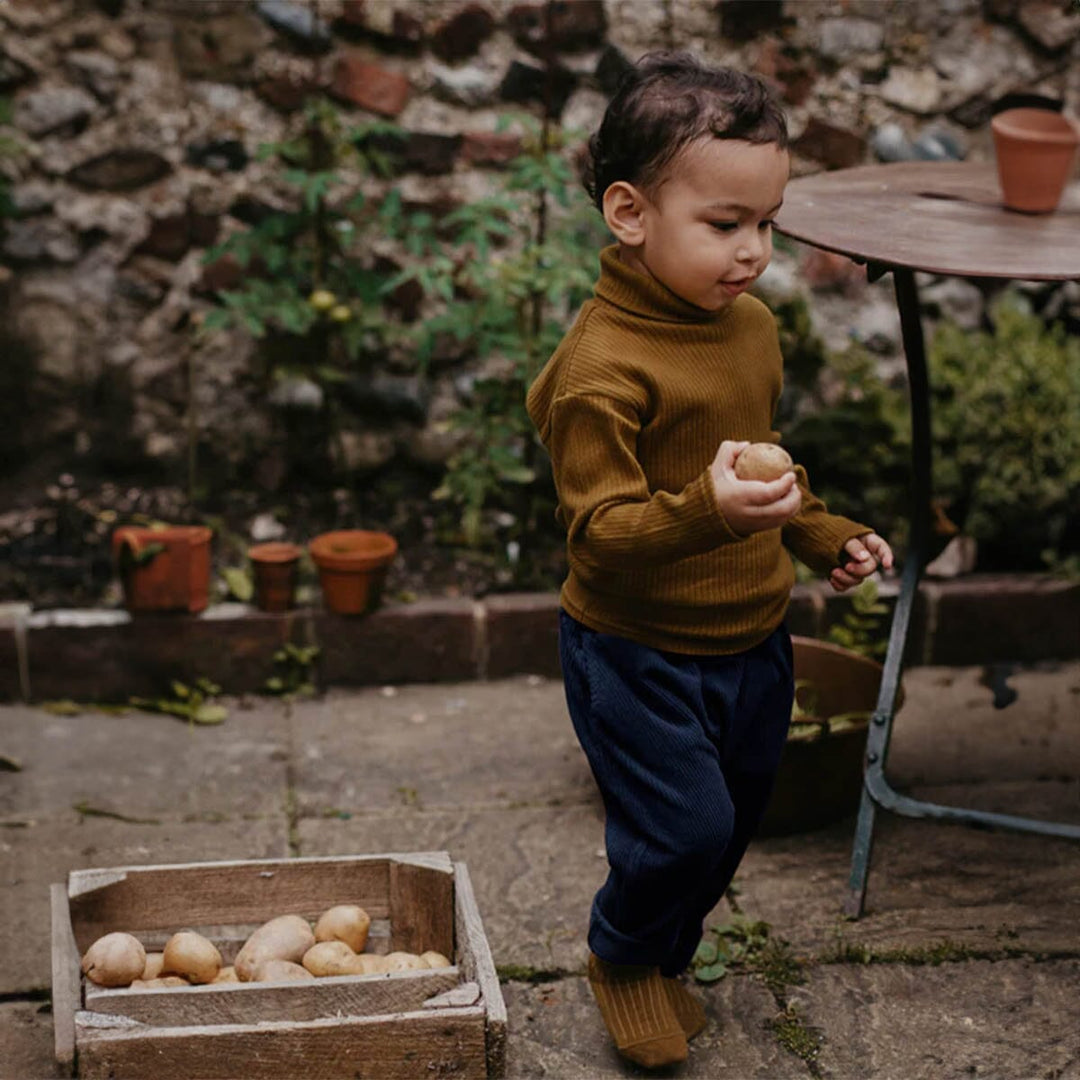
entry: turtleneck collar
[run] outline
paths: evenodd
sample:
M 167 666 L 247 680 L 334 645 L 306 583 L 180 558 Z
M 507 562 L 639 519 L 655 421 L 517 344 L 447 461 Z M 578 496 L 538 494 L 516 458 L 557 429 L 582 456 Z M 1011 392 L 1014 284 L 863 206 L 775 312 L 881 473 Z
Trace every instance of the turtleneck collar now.
M 620 259 L 617 245 L 613 244 L 603 249 L 600 254 L 601 272 L 594 291 L 595 296 L 635 315 L 648 319 L 693 324 L 717 323 L 726 317 L 732 305 L 728 305 L 716 312 L 707 311 L 682 299 L 657 280 L 634 269 Z

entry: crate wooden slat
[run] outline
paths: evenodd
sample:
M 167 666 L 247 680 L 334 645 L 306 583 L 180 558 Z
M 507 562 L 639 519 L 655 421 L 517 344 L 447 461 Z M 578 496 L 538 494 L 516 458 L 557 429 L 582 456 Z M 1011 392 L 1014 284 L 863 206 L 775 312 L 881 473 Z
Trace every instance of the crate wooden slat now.
M 389 975 L 334 977 L 298 982 L 224 984 L 207 986 L 103 990 L 86 993 L 86 1009 L 125 1017 L 156 1027 L 178 1027 L 195 1025 L 260 1023 L 285 1017 L 300 1022 L 339 1015 L 374 1015 L 419 1010 L 430 997 L 443 994 L 460 983 L 457 967 L 436 970 L 406 971 Z
M 85 1080 L 122 1080 L 163 1076 L 204 1080 L 327 1078 L 349 1077 L 358 1080 L 417 1080 L 422 1077 L 480 1078 L 486 1076 L 484 1008 L 457 1009 L 451 1024 L 445 1010 L 303 1022 L 283 1021 L 258 1025 L 212 1025 L 178 1028 L 95 1028 L 77 1024 L 80 1076 Z
M 389 866 L 389 893 L 391 910 L 397 915 L 391 927 L 391 949 L 416 953 L 432 950 L 451 955 L 454 939 L 454 877 L 430 866 L 402 861 L 396 861 Z
M 505 1004 L 466 866 L 460 862 L 454 864 L 456 887 L 455 922 L 459 954 L 458 960 L 466 978 L 478 984 L 486 1012 L 487 1072 L 490 1077 L 502 1077 L 505 1071 L 507 1014 Z
M 123 923 L 131 932 L 188 925 L 242 924 L 264 922 L 266 912 L 293 913 L 312 918 L 330 906 L 341 903 L 360 904 L 374 920 L 389 915 L 391 866 L 396 860 L 450 874 L 453 868 L 446 853 L 413 854 L 184 864 L 78 871 L 69 874 L 69 896 L 77 943 L 81 951 L 100 935 Z
M 452 862 L 445 851 L 342 857 L 160 865 L 71 872 L 68 886 L 53 886 L 54 1009 L 57 1060 L 70 1072 L 74 1056 L 80 1077 L 144 1077 L 148 1075 L 265 1078 L 292 1076 L 370 1077 L 374 1080 L 446 1075 L 471 1080 L 501 1077 L 505 1063 L 506 1011 L 465 865 Z M 184 926 L 201 930 L 230 954 L 249 931 L 277 914 L 296 913 L 310 919 L 337 903 L 359 903 L 372 915 L 382 933 L 374 944 L 378 950 L 441 951 L 456 963 L 450 968 L 296 982 L 108 990 L 79 982 L 79 953 L 101 934 L 120 929 L 135 933 L 149 946 Z
M 76 945 L 69 913 L 67 890 L 63 884 L 53 884 L 50 888 L 52 947 L 51 961 L 52 975 L 52 998 L 54 1029 L 54 1051 L 57 1062 L 66 1074 L 73 1067 L 75 1050 L 74 1014 L 80 1003 L 80 973 L 81 955 Z

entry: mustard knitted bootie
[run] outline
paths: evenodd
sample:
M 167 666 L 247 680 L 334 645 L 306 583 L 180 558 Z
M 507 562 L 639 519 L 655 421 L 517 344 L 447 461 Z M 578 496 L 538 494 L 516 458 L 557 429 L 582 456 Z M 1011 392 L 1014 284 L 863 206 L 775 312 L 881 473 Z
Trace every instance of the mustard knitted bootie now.
M 645 1068 L 655 1068 L 684 1061 L 688 1055 L 686 1036 L 673 1007 L 664 979 L 656 967 L 609 964 L 590 953 L 588 965 L 588 978 L 605 1024 L 621 1056 Z
M 703 1005 L 678 978 L 663 977 L 670 1002 L 687 1040 L 692 1039 L 702 1031 L 708 1023 Z

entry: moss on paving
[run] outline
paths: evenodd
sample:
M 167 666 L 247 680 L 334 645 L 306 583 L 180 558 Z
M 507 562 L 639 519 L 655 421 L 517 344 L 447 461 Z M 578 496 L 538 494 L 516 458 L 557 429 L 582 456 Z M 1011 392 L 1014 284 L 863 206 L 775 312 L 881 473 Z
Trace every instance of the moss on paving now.
M 496 973 L 500 982 L 524 982 L 533 984 L 556 981 L 564 978 L 585 976 L 583 971 L 570 971 L 558 968 L 548 969 L 537 968 L 529 965 L 510 965 L 496 965 Z
M 817 1061 L 824 1040 L 823 1036 L 817 1029 L 807 1026 L 794 1005 L 787 1002 L 782 1012 L 770 1022 L 770 1026 L 777 1040 L 784 1049 L 804 1062 L 814 1080 L 820 1080 L 822 1074 Z
M 947 939 L 942 939 L 929 945 L 891 948 L 876 948 L 867 944 L 841 941 L 829 952 L 818 957 L 816 962 L 830 964 L 834 963 L 863 965 L 878 964 L 905 964 L 915 966 L 937 966 L 941 964 L 977 960 L 988 960 L 992 961 L 1021 958 L 1039 959 L 1043 956 L 1013 945 L 996 948 L 975 947 Z

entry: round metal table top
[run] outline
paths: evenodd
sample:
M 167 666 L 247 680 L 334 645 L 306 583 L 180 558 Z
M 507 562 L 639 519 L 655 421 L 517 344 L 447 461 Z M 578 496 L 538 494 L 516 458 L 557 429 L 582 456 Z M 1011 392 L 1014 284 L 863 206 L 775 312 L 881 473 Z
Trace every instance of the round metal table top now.
M 790 181 L 786 189 L 783 207 L 775 222 L 777 230 L 801 241 L 861 260 L 949 275 L 1034 280 L 1080 279 L 1080 183 L 1071 183 L 1053 214 L 1031 215 L 1004 209 L 995 163 L 903 162 L 820 173 Z

